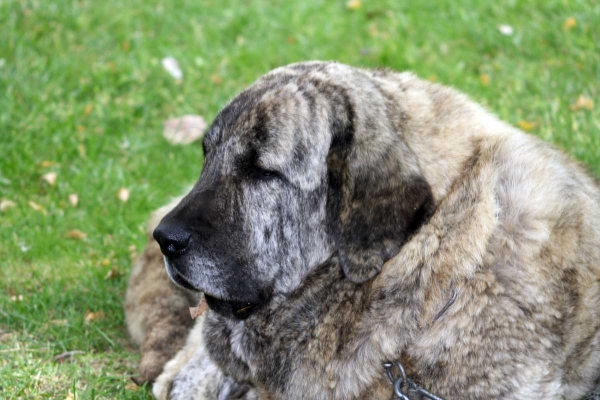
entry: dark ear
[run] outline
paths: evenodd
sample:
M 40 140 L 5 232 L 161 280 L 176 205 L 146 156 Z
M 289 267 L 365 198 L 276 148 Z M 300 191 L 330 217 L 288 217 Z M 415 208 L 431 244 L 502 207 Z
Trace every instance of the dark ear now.
M 334 142 L 328 156 L 328 174 L 329 180 L 328 209 L 329 221 L 344 272 L 349 280 L 359 283 L 369 280 L 380 271 L 384 263 L 395 255 L 406 241 L 429 217 L 433 211 L 434 203 L 429 185 L 420 174 L 413 154 L 402 142 L 400 137 L 394 139 L 384 148 L 377 148 L 378 142 L 374 140 L 369 144 L 370 148 L 357 149 L 355 143 L 346 136 L 346 140 Z

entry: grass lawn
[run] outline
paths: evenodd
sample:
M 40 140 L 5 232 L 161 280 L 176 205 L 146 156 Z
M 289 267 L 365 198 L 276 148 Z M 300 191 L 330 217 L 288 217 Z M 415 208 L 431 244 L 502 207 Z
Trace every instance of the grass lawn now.
M 198 113 L 210 121 L 227 100 L 266 71 L 283 64 L 310 59 L 337 60 L 354 65 L 416 71 L 417 75 L 458 87 L 505 119 L 565 149 L 600 176 L 600 2 L 559 0 L 488 2 L 474 0 L 426 2 L 370 1 L 348 8 L 345 0 L 326 1 L 144 0 L 0 0 L 0 200 L 16 203 L 0 213 L 0 398 L 27 398 L 150 398 L 149 391 L 128 385 L 139 358 L 125 331 L 122 304 L 132 257 L 144 248 L 144 224 L 150 212 L 199 177 L 202 156 L 200 144 L 172 147 L 160 135 L 166 118 Z M 178 83 L 162 69 L 160 60 L 168 55 L 178 59 L 184 74 L 183 83 Z M 65 363 L 54 362 L 53 357 L 70 349 L 86 352 Z M 123 203 L 116 194 L 121 187 L 130 190 L 130 199 Z M 41 178 L 50 171 L 58 173 L 54 186 Z M 505 36 L 497 26 L 511 25 L 513 33 Z M 68 199 L 71 194 L 79 195 L 76 208 Z

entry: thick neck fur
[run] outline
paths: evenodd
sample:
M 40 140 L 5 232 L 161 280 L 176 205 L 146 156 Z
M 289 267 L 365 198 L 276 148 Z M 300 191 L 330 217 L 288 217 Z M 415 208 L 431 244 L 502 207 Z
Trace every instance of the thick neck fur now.
M 278 299 L 243 322 L 229 322 L 211 313 L 207 316 L 205 333 L 207 346 L 213 358 L 225 372 L 241 382 L 250 382 L 278 398 L 299 398 L 293 393 L 303 393 L 302 398 L 321 399 L 355 398 L 374 385 L 385 384 L 382 366 L 384 362 L 397 359 L 414 340 L 436 329 L 433 319 L 451 295 L 452 283 L 474 273 L 474 269 L 482 262 L 488 238 L 495 226 L 496 204 L 491 188 L 494 177 L 489 161 L 489 152 L 483 148 L 467 163 L 463 174 L 468 174 L 450 192 L 431 219 L 402 249 L 400 253 L 386 264 L 380 274 L 373 280 L 359 286 L 343 278 L 335 260 L 315 271 L 291 297 Z M 477 231 L 477 238 L 466 241 L 464 236 Z M 439 284 L 429 285 L 430 280 L 436 280 Z

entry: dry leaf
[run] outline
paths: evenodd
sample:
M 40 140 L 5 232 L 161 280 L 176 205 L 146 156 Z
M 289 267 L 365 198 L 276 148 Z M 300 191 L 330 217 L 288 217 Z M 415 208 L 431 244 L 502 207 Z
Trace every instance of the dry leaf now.
M 125 40 L 124 42 L 123 40 L 121 47 L 124 52 L 126 52 L 130 50 L 130 45 L 129 41 Z
M 62 363 L 68 360 L 77 355 L 84 354 L 86 353 L 84 351 L 76 350 L 71 350 L 73 351 L 68 351 L 60 354 L 54 357 L 54 361 L 60 363 Z
M 83 144 L 79 144 L 81 145 L 78 145 L 78 151 L 81 157 L 84 158 L 86 157 L 86 149 L 84 145 Z
M 45 215 L 47 215 L 47 212 L 44 207 L 32 201 L 29 201 L 28 204 L 33 210 L 43 213 Z
M 87 310 L 85 314 L 84 321 L 87 325 L 91 322 L 96 320 L 100 320 L 104 319 L 105 315 L 104 311 L 94 312 Z
M 120 274 L 116 268 L 114 267 L 107 272 L 107 273 L 104 278 L 106 280 L 112 279 L 120 275 Z
M 490 82 L 490 76 L 487 74 L 482 74 L 480 75 L 480 79 L 481 83 L 485 86 L 488 86 Z
M 85 108 L 84 112 L 85 114 L 86 115 L 90 115 L 93 110 L 93 104 L 88 104 Z
M 66 235 L 66 237 L 71 239 L 78 240 L 82 240 L 86 238 L 87 236 L 87 234 L 79 230 L 75 229 L 73 230 L 69 230 Z
M 295 44 L 296 42 L 296 40 L 294 36 L 288 36 L 286 40 L 288 44 Z
M 72 207 L 77 207 L 79 199 L 77 194 L 70 194 L 68 197 L 69 203 L 70 203 Z
M 352 10 L 356 10 L 361 8 L 362 6 L 362 2 L 359 0 L 349 0 L 346 5 L 347 9 Z
M 188 115 L 181 117 L 167 120 L 164 124 L 164 128 L 163 135 L 170 144 L 174 145 L 183 144 L 183 145 L 191 143 L 202 138 L 207 125 L 203 117 L 195 115 Z
M 4 199 L 0 201 L 0 212 L 3 212 L 9 209 L 14 207 L 16 204 L 16 203 L 12 201 L 7 199 Z
M 103 266 L 107 266 L 110 265 L 110 259 L 107 258 L 103 258 L 101 262 L 102 267 Z
M 222 83 L 223 81 L 223 80 L 219 75 L 215 74 L 211 74 L 210 79 L 211 82 L 218 85 Z
M 57 173 L 55 172 L 50 172 L 43 175 L 42 174 L 42 179 L 48 183 L 49 185 L 54 186 L 56 182 L 57 177 Z
M 576 102 L 571 105 L 570 108 L 572 111 L 576 111 L 584 109 L 587 110 L 592 110 L 594 103 L 592 99 L 587 97 L 583 95 L 580 95 L 576 101 Z
M 504 24 L 502 24 L 498 26 L 498 29 L 502 35 L 509 36 L 511 36 L 514 32 L 514 30 L 512 26 Z
M 41 167 L 46 168 L 47 168 L 58 165 L 57 164 L 57 163 L 47 160 L 45 160 L 41 163 Z
M 526 131 L 530 131 L 536 127 L 537 127 L 537 123 L 532 122 L 524 120 L 521 120 L 517 122 L 517 124 L 521 129 Z
M 183 73 L 179 66 L 179 65 L 176 59 L 172 57 L 166 57 L 161 60 L 161 63 L 163 67 L 172 77 L 178 81 L 181 81 L 183 77 Z
M 14 302 L 21 301 L 23 301 L 24 298 L 23 295 L 19 294 L 21 295 L 14 295 L 10 297 L 10 300 Z
M 118 199 L 125 203 L 126 202 L 129 200 L 130 195 L 130 191 L 126 188 L 123 187 L 118 190 L 117 195 Z
M 368 28 L 368 31 L 371 36 L 377 37 L 379 34 L 377 27 L 378 26 L 374 23 L 371 23 Z
M 574 28 L 577 24 L 576 19 L 573 17 L 568 17 L 563 24 L 562 28 L 563 28 L 564 31 L 568 31 Z
M 190 314 L 192 319 L 194 319 L 201 315 L 206 311 L 208 307 L 203 295 L 203 297 L 200 300 L 198 306 L 196 307 L 189 307 Z
M 64 400 L 75 400 L 73 393 L 69 392 L 67 396 L 66 396 Z
M 139 386 L 134 382 L 129 382 L 125 385 L 125 389 L 128 390 L 133 391 L 137 391 L 139 388 Z

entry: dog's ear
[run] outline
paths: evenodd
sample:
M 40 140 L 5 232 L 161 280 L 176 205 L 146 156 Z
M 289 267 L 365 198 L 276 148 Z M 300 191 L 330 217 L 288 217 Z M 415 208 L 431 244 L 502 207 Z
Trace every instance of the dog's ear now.
M 335 136 L 327 158 L 329 183 L 328 192 L 328 219 L 345 275 L 353 282 L 359 283 L 369 280 L 380 271 L 384 263 L 398 253 L 401 247 L 414 231 L 420 227 L 430 216 L 433 211 L 434 203 L 430 187 L 420 173 L 413 153 L 405 146 L 400 137 L 390 138 L 385 146 L 376 140 L 366 143 L 357 144 L 351 135 L 347 134 Z

